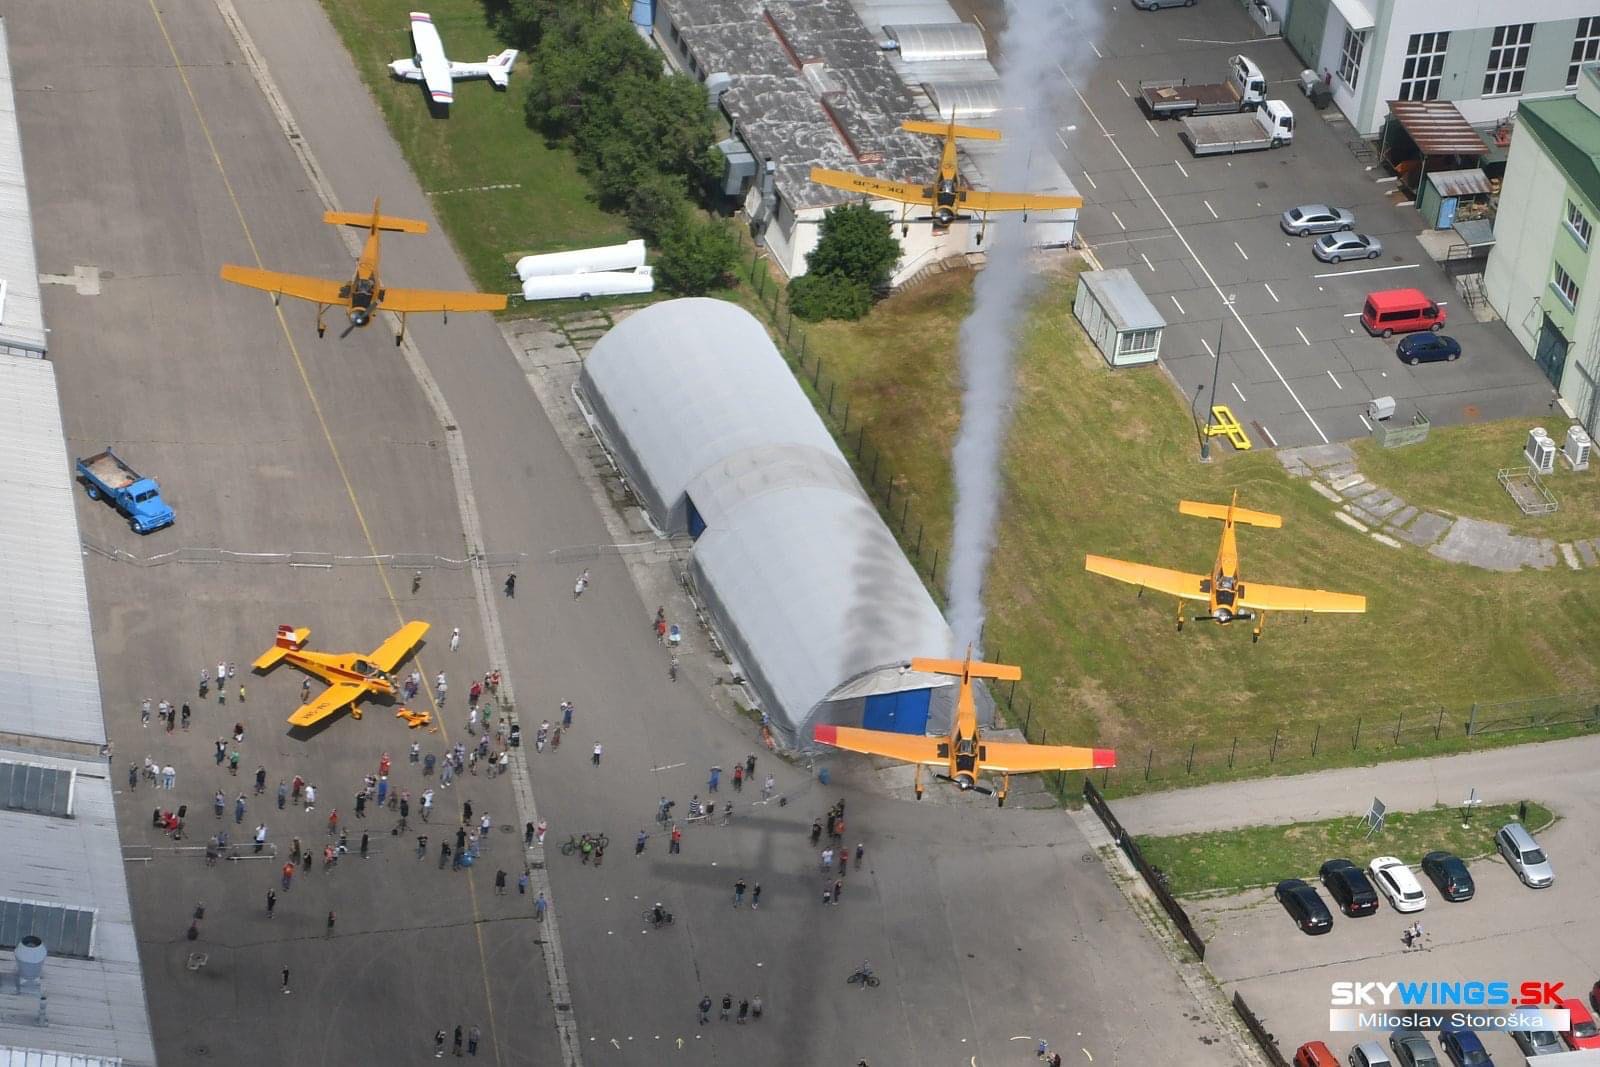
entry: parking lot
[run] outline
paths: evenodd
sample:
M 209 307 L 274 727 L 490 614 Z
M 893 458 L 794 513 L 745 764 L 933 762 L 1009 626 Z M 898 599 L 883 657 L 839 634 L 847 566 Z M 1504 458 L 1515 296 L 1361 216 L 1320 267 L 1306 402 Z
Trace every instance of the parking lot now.
M 1369 169 L 1346 146 L 1355 133 L 1334 108 L 1318 113 L 1297 88 L 1300 63 L 1282 40 L 1262 41 L 1238 4 L 1208 3 L 1154 12 L 1117 8 L 1087 33 L 1097 58 L 1061 72 L 1071 85 L 1059 110 L 1058 156 L 1086 199 L 1079 233 L 1104 267 L 1128 267 L 1167 322 L 1161 360 L 1189 398 L 1205 387 L 1196 409 L 1205 410 L 1215 372 L 1218 402 L 1230 406 L 1258 447 L 1303 445 L 1365 436 L 1372 430 L 1365 411 L 1374 396 L 1395 397 L 1397 422 L 1419 409 L 1437 424 L 1548 414 L 1554 390 L 1500 322 L 1479 323 L 1417 239 L 1424 221 L 1380 168 Z M 1195 158 L 1179 139 L 1177 121 L 1147 120 L 1137 102 L 1138 82 L 1151 79 L 1225 80 L 1228 58 L 1241 52 L 1259 65 L 1269 80 L 1269 98 L 1285 100 L 1296 116 L 1295 141 L 1279 149 Z M 1445 333 L 1459 339 L 1465 353 L 1458 362 L 1406 366 L 1395 357 L 1394 344 L 1368 336 L 1357 320 L 1368 291 L 1419 287 L 1447 310 Z M 1313 258 L 1310 238 L 1288 238 L 1277 225 L 1284 209 L 1317 201 L 1351 209 L 1359 231 L 1380 237 L 1386 249 L 1379 260 L 1330 265 Z

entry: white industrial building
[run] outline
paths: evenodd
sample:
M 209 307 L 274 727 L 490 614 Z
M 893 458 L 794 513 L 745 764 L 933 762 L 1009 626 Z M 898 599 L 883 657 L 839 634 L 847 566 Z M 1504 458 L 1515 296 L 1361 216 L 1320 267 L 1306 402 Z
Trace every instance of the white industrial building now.
M 1579 66 L 1600 57 L 1600 7 L 1591 0 L 1373 0 L 1251 0 L 1268 5 L 1280 21 L 1284 37 L 1304 63 L 1330 83 L 1335 104 L 1363 135 L 1376 136 L 1385 122 L 1390 100 L 1440 100 L 1453 102 L 1471 125 L 1491 128 L 1511 116 L 1520 100 L 1569 93 L 1576 87 Z
M 585 360 L 577 391 L 587 414 L 635 495 L 659 530 L 695 538 L 688 575 L 734 665 L 786 745 L 809 745 L 816 723 L 860 725 L 917 734 L 948 729 L 955 693 L 952 679 L 907 671 L 912 656 L 954 656 L 954 635 L 759 321 L 734 304 L 710 299 L 680 299 L 653 305 L 626 318 L 600 340 Z

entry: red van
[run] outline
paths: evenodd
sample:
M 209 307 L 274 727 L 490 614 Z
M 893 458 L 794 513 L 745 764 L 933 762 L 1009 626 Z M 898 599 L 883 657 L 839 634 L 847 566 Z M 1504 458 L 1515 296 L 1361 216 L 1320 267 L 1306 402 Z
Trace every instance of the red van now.
M 1297 1051 L 1293 1060 L 1294 1067 L 1340 1067 L 1338 1059 L 1331 1051 L 1326 1044 L 1320 1041 L 1316 1041 L 1302 1045 Z
M 1398 332 L 1412 332 L 1426 329 L 1436 332 L 1442 328 L 1447 318 L 1445 311 L 1418 289 L 1394 289 L 1370 293 L 1364 305 L 1360 321 L 1370 334 L 1387 338 Z

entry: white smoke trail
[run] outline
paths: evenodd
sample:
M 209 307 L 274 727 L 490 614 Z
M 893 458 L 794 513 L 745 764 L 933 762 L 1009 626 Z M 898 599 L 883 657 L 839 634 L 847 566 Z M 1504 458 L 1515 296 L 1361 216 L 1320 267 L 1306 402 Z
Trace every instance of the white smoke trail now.
M 995 540 L 1002 484 L 1001 463 L 1010 420 L 1014 356 L 1037 277 L 1030 268 L 1027 224 L 1016 214 L 1006 214 L 993 223 L 987 263 L 974 282 L 974 308 L 960 330 L 959 344 L 964 390 L 962 419 L 952 456 L 955 503 L 948 585 L 948 618 L 956 638 L 958 656 L 968 644 L 979 646 L 985 617 L 982 591 Z M 1054 133 L 1052 92 L 1066 89 L 1058 64 L 1071 64 L 1090 38 L 1096 19 L 1089 2 L 1074 2 L 1071 14 L 1061 0 L 1015 0 L 1007 5 L 1009 21 L 1000 38 L 1000 126 L 1005 137 L 997 173 L 983 175 L 993 190 L 1029 191 L 1030 161 L 1049 157 Z

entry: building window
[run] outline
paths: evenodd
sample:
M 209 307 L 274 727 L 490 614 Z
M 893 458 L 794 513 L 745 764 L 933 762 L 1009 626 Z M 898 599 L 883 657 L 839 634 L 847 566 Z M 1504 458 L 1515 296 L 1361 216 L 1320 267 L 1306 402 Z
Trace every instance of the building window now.
M 1123 335 L 1121 349 L 1122 354 L 1133 354 L 1150 352 L 1156 350 L 1159 333 L 1157 329 L 1142 329 L 1127 332 Z
M 1527 23 L 1495 27 L 1481 95 L 1487 96 L 1516 94 L 1521 92 L 1529 54 L 1534 24 Z
M 1556 264 L 1554 271 L 1554 276 L 1551 284 L 1569 310 L 1574 310 L 1580 294 L 1580 289 L 1560 265 Z
M 1338 72 L 1340 79 L 1352 90 L 1357 88 L 1365 41 L 1365 33 L 1353 30 L 1347 26 L 1345 30 L 1342 52 Z
M 1587 250 L 1592 236 L 1592 225 L 1579 207 L 1569 200 L 1566 206 L 1566 223 L 1569 230 L 1582 246 Z
M 1579 19 L 1571 54 L 1571 63 L 1567 71 L 1566 86 L 1569 90 L 1576 88 L 1581 67 L 1600 58 L 1600 16 L 1590 16 Z
M 1412 34 L 1409 38 L 1399 92 L 1399 100 L 1429 101 L 1438 99 L 1441 85 L 1441 75 L 1450 36 L 1448 32 Z

